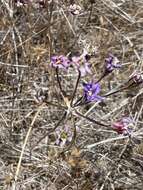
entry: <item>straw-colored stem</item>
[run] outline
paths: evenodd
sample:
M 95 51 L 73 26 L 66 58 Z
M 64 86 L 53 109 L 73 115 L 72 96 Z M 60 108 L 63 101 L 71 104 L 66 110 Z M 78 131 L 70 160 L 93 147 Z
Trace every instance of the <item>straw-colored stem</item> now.
M 38 109 L 32 121 L 28 130 L 23 144 L 21 153 L 19 159 L 15 175 L 14 180 L 13 186 L 12 189 L 13 190 L 17 189 L 16 188 L 16 183 L 18 179 L 18 177 L 20 170 L 22 160 L 25 149 L 27 142 L 32 130 L 33 126 L 38 115 L 42 109 L 43 107 L 43 103 Z

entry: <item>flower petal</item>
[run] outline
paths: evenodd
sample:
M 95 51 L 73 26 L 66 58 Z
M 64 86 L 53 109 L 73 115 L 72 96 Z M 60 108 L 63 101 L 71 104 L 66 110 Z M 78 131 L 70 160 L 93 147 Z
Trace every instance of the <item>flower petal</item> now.
M 96 95 L 97 94 L 99 93 L 101 89 L 99 83 L 95 83 L 95 85 L 93 82 L 92 87 L 92 89 Z

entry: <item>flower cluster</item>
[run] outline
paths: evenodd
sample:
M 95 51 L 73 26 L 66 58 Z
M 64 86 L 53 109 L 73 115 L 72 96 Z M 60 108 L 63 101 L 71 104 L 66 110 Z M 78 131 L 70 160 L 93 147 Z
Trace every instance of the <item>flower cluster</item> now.
M 90 57 L 87 51 L 85 49 L 81 55 L 79 55 L 71 57 L 71 61 L 74 67 L 76 67 L 80 72 L 82 77 L 86 76 L 87 74 L 91 74 L 91 66 L 88 62 L 90 59 Z
M 51 59 L 51 66 L 55 68 L 67 70 L 71 65 L 77 70 L 79 71 L 81 77 L 83 77 L 89 74 L 92 74 L 91 69 L 91 65 L 89 64 L 90 56 L 86 50 L 84 49 L 82 54 L 80 55 L 74 55 L 70 54 L 68 57 L 63 55 L 57 56 L 52 56 Z M 102 101 L 104 98 L 98 95 L 101 89 L 99 82 L 100 80 L 104 78 L 107 74 L 111 73 L 114 69 L 119 68 L 122 66 L 119 64 L 119 60 L 114 56 L 111 53 L 107 59 L 106 57 L 105 64 L 105 71 L 103 75 L 99 81 L 98 79 L 98 82 L 95 82 L 83 83 L 83 96 L 80 102 L 79 103 L 79 99 L 76 103 L 76 105 L 81 105 L 79 104 L 87 103 L 95 101 Z
M 99 101 L 103 100 L 103 97 L 102 97 L 98 95 L 101 89 L 100 84 L 98 83 L 88 82 L 90 83 L 83 83 L 84 93 L 83 97 L 84 97 L 85 102 Z
M 57 68 L 67 70 L 67 69 L 70 65 L 71 64 L 69 60 L 66 56 L 61 55 L 59 56 L 53 56 L 51 59 L 51 66 Z
M 99 82 L 107 75 L 111 73 L 114 69 L 118 69 L 121 68 L 121 64 L 119 64 L 119 60 L 114 56 L 111 53 L 105 60 L 105 69 L 103 74 L 97 82 L 83 82 L 83 93 L 82 97 L 77 100 L 74 105 L 76 106 L 85 104 L 90 102 L 97 101 L 101 101 L 104 99 L 103 97 L 107 97 L 107 94 L 105 94 L 102 98 L 99 94 L 101 90 L 101 88 Z M 77 81 L 76 88 L 74 91 L 73 96 L 75 96 L 76 91 L 78 83 L 79 83 L 80 76 L 83 77 L 87 75 L 92 73 L 91 70 L 91 65 L 89 64 L 90 56 L 86 50 L 84 49 L 83 53 L 80 55 L 69 56 L 69 57 L 62 55 L 58 56 L 56 55 L 51 57 L 51 66 L 58 69 L 64 69 L 66 72 L 71 65 L 79 71 L 79 75 L 80 75 Z M 143 77 L 142 73 L 136 73 L 130 77 L 129 81 L 134 81 L 131 83 L 139 84 L 143 83 Z M 108 94 L 108 96 L 112 94 L 114 94 L 120 91 L 119 89 L 113 92 Z M 61 91 L 62 93 L 62 89 L 60 84 L 59 83 Z M 71 98 L 72 102 L 74 97 Z M 126 89 L 124 86 L 122 89 Z
M 105 60 L 105 73 L 110 73 L 115 69 L 121 68 L 121 65 L 118 63 L 120 63 L 117 57 L 116 57 L 111 54 L 109 54 L 109 55 Z
M 112 124 L 105 124 L 101 122 L 86 116 L 85 116 L 77 111 L 76 108 L 87 104 L 93 102 L 100 102 L 104 100 L 108 96 L 112 95 L 128 88 L 130 86 L 129 84 L 126 88 L 126 83 L 122 84 L 122 85 L 111 92 L 101 95 L 101 88 L 100 84 L 101 80 L 105 78 L 105 77 L 116 69 L 122 68 L 121 67 L 121 65 L 119 61 L 116 57 L 111 54 L 105 59 L 104 71 L 101 76 L 96 82 L 94 78 L 93 78 L 88 82 L 82 81 L 82 94 L 75 102 L 74 100 L 80 79 L 88 74 L 91 76 L 91 66 L 89 62 L 91 54 L 90 56 L 87 51 L 86 52 L 85 48 L 82 54 L 74 55 L 71 54 L 67 56 L 62 55 L 58 56 L 53 56 L 51 59 L 51 66 L 55 68 L 57 72 L 58 70 L 56 69 L 63 69 L 67 71 L 70 66 L 73 66 L 77 71 L 78 69 L 79 73 L 76 84 L 71 97 L 68 97 L 67 111 L 68 115 L 74 111 L 75 116 L 83 117 L 89 121 L 93 122 L 95 124 L 100 125 L 106 127 L 110 127 L 119 134 L 131 136 L 131 134 L 133 130 L 133 124 L 134 124 L 133 120 L 129 117 L 123 117 Z M 73 136 L 72 130 L 68 127 L 70 126 L 66 126 L 62 129 L 57 129 L 56 133 L 57 137 L 56 140 L 56 144 L 62 147 L 68 143 L 71 143 L 74 135 Z M 136 73 L 132 75 L 131 76 L 127 82 L 131 81 L 131 85 L 134 84 L 139 84 L 143 83 L 143 77 L 142 73 Z M 62 86 L 58 77 L 58 72 L 57 73 L 57 80 L 59 84 L 62 93 Z M 66 93 L 64 94 L 63 92 L 63 99 L 66 104 Z
M 123 118 L 119 120 L 114 123 L 113 123 L 112 127 L 118 134 L 129 135 L 130 135 L 132 131 L 133 121 L 130 117 L 123 117 Z
M 85 49 L 81 55 L 73 56 L 72 55 L 69 59 L 67 56 L 59 55 L 61 56 L 52 56 L 51 61 L 51 65 L 56 68 L 67 70 L 71 65 L 77 69 L 81 74 L 82 77 L 88 75 L 86 74 L 91 74 L 90 64 L 88 62 L 90 58 L 90 57 L 87 52 Z

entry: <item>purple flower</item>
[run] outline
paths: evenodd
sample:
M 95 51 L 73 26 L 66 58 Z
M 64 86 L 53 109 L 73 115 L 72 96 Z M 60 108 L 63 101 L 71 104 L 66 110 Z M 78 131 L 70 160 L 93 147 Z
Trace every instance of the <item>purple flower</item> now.
M 56 142 L 55 143 L 60 146 L 62 147 L 66 145 L 66 144 L 71 142 L 73 137 L 73 133 L 71 127 L 67 125 L 62 128 L 57 128 L 55 132 L 56 132 Z
M 113 71 L 114 69 L 121 68 L 121 64 L 120 66 L 119 61 L 117 58 L 118 57 L 116 57 L 111 54 L 109 54 L 109 57 L 105 59 L 105 72 L 109 73 Z
M 90 58 L 90 57 L 85 49 L 82 54 L 78 56 L 73 56 L 71 59 L 73 66 L 80 71 L 82 77 L 86 76 L 87 74 L 91 74 L 91 70 L 90 67 L 91 67 L 89 63 L 88 62 Z
M 121 119 L 116 122 L 112 125 L 112 127 L 118 134 L 129 135 L 130 135 L 132 131 L 131 127 L 133 124 L 133 120 L 129 117 L 125 117 Z
M 137 72 L 133 73 L 130 77 L 129 81 L 133 80 L 132 81 L 136 84 L 140 84 L 143 83 L 143 73 Z
M 65 56 L 61 55 L 59 56 L 53 56 L 51 59 L 51 63 L 52 67 L 58 68 L 61 69 L 68 70 L 66 69 L 70 66 L 70 62 L 69 59 Z
M 96 101 L 100 101 L 103 100 L 103 97 L 102 97 L 98 95 L 100 91 L 101 90 L 100 85 L 99 83 L 95 83 L 92 82 L 88 83 L 83 83 L 84 91 L 84 98 L 86 102 Z
M 84 65 L 80 66 L 79 69 L 80 72 L 82 77 L 86 76 L 87 74 L 91 74 L 90 65 L 88 63 L 84 63 Z

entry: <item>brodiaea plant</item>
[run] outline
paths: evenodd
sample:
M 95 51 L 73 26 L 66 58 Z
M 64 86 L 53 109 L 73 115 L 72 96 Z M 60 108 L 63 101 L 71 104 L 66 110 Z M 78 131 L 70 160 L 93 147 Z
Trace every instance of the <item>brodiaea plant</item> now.
M 124 189 L 128 190 L 143 189 L 143 172 L 142 167 L 143 153 L 142 148 L 143 130 L 142 125 L 143 121 L 142 104 L 143 100 L 142 45 L 143 27 L 142 1 L 102 0 L 67 0 L 63 1 L 57 0 L 0 0 L 0 13 L 1 17 L 0 26 L 0 124 L 0 168 L 1 172 L 0 189 L 10 189 L 12 184 L 12 190 L 36 189 L 63 190 L 75 189 L 84 190 Z M 140 147 L 138 151 L 134 151 L 135 147 Z
M 104 66 L 103 71 L 100 78 L 96 80 L 93 76 L 91 64 L 89 63 L 90 59 L 90 56 L 87 51 L 83 50 L 83 52 L 81 55 L 71 56 L 72 54 L 67 56 L 63 55 L 55 55 L 51 57 L 51 62 L 50 64 L 54 71 L 55 71 L 57 83 L 65 106 L 63 115 L 57 124 L 54 129 L 58 135 L 56 142 L 55 140 L 56 145 L 62 146 L 62 148 L 66 147 L 67 143 L 69 148 L 74 143 L 76 139 L 77 129 L 74 122 L 70 123 L 70 127 L 65 123 L 73 117 L 75 121 L 78 118 L 83 118 L 92 123 L 100 126 L 107 129 L 107 130 L 112 131 L 112 130 L 116 132 L 120 135 L 127 136 L 131 138 L 133 130 L 134 123 L 133 119 L 129 116 L 125 115 L 121 118 L 118 118 L 117 121 L 107 122 L 103 122 L 94 118 L 89 117 L 83 114 L 82 111 L 87 104 L 90 108 L 94 103 L 100 104 L 103 103 L 105 104 L 107 98 L 118 93 L 129 89 L 139 85 L 143 83 L 142 75 L 137 72 L 132 75 L 128 80 L 124 82 L 118 87 L 112 89 L 108 92 L 104 93 L 102 91 L 102 85 L 99 83 L 102 83 L 106 77 L 116 70 L 120 71 L 122 69 L 122 65 L 119 61 L 118 58 L 111 54 L 106 58 Z M 61 80 L 63 72 L 66 74 L 70 68 L 74 68 L 74 72 L 78 73 L 77 79 L 72 95 L 68 96 L 65 91 L 62 84 L 63 84 Z M 60 130 L 60 126 L 63 121 L 66 127 L 63 127 L 62 131 Z M 85 79 L 87 75 L 90 75 L 90 81 L 86 81 Z M 78 86 L 82 86 L 82 91 L 78 92 L 79 89 Z M 38 143 L 44 138 L 49 134 L 45 134 Z M 95 111 L 96 113 L 96 106 Z M 78 93 L 78 98 L 77 96 Z

